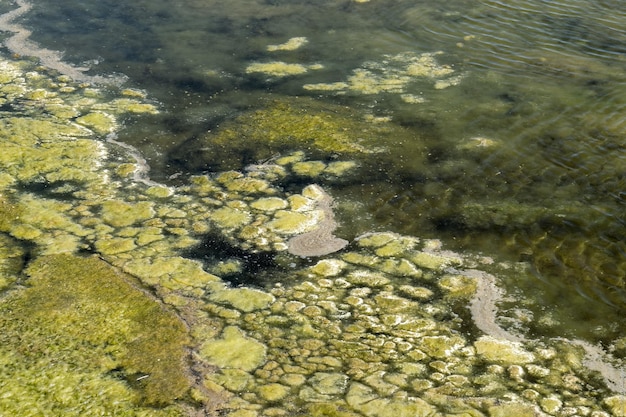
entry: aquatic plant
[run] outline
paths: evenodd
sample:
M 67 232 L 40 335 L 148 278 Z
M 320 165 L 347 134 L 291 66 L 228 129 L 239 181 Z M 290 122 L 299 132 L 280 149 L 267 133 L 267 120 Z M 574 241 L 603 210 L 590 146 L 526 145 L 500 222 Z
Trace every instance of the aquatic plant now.
M 300 161 L 294 161 L 294 171 L 306 177 L 330 174 L 359 155 L 377 154 L 383 152 L 388 145 L 385 140 L 390 137 L 401 138 L 407 136 L 407 132 L 396 126 L 355 119 L 348 108 L 321 103 L 308 98 L 280 97 L 261 103 L 260 109 L 244 113 L 233 119 L 222 124 L 219 130 L 209 132 L 189 145 L 184 155 L 190 167 L 208 163 L 212 171 L 224 171 L 230 169 L 242 170 L 245 166 L 269 160 L 277 155 L 283 155 L 305 150 L 310 158 L 325 161 L 332 159 L 334 155 L 341 155 L 349 160 L 335 161 L 342 164 L 330 165 Z
M 420 103 L 426 100 L 421 94 L 410 94 L 412 84 L 423 82 L 432 82 L 435 89 L 442 89 L 459 84 L 463 76 L 458 75 L 452 77 L 454 71 L 450 66 L 439 64 L 434 58 L 442 52 L 417 54 L 412 52 L 406 52 L 394 55 L 384 55 L 380 61 L 370 61 L 363 63 L 362 67 L 355 69 L 346 81 L 327 83 L 305 84 L 303 88 L 310 91 L 331 92 L 338 94 L 352 94 L 375 95 L 383 93 L 398 94 L 407 103 Z

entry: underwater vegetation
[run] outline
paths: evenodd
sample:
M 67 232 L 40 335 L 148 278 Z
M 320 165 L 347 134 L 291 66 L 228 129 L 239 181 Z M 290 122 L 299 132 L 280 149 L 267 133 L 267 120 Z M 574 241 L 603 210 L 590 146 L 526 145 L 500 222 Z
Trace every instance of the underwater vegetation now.
M 27 287 L 22 290 L 10 292 L 1 303 L 3 396 L 0 407 L 5 412 L 12 411 L 14 415 L 59 415 L 65 410 L 72 410 L 83 415 L 104 413 L 120 415 L 134 415 L 138 410 L 167 405 L 188 395 L 192 383 L 188 371 L 188 338 L 186 326 L 177 316 L 146 292 L 133 286 L 133 278 L 117 271 L 101 259 L 64 254 L 38 257 L 25 271 Z M 183 415 L 167 407 L 153 415 Z
M 324 222 L 334 222 L 330 195 L 314 182 L 344 175 L 359 166 L 356 156 L 367 141 L 353 148 L 349 139 L 353 125 L 347 124 L 337 142 L 315 139 L 310 133 L 317 122 L 323 127 L 329 113 L 312 106 L 306 114 L 291 103 L 277 103 L 269 112 L 242 116 L 240 132 L 260 126 L 267 132 L 266 143 L 279 143 L 279 156 L 244 169 L 190 177 L 180 187 L 165 186 L 148 181 L 141 158 L 113 141 L 120 114 L 158 111 L 135 91 L 105 91 L 53 76 L 24 62 L 4 59 L 0 64 L 5 115 L 0 128 L 0 138 L 6 150 L 1 157 L 0 241 L 3 257 L 2 272 L 0 374 L 0 412 L 9 415 L 64 415 L 75 412 L 103 415 L 226 415 L 234 417 L 298 415 L 319 416 L 544 416 L 583 415 L 601 417 L 624 415 L 625 398 L 618 361 L 601 349 L 576 340 L 531 338 L 500 322 L 497 309 L 504 294 L 498 287 L 501 277 L 513 277 L 528 266 L 447 251 L 438 240 L 381 232 L 363 234 L 338 251 L 319 257 L 289 253 L 289 240 L 317 231 Z M 293 136 L 318 152 L 339 154 L 334 160 L 311 158 L 308 152 L 287 152 L 286 141 L 267 117 L 304 118 L 303 131 Z M 246 261 L 256 254 L 268 257 L 269 272 L 246 270 Z M 223 278 L 258 273 L 257 286 L 232 286 Z M 210 257 L 219 248 L 204 247 L 210 236 L 219 236 L 230 256 Z M 301 188 L 283 189 L 290 178 L 297 178 Z M 344 119 L 330 118 L 327 126 L 338 129 Z
M 341 155 L 340 162 L 353 159 L 355 155 L 380 154 L 383 150 L 384 138 L 409 136 L 400 128 L 353 117 L 354 113 L 349 107 L 321 103 L 309 98 L 281 96 L 273 99 L 264 100 L 260 109 L 242 113 L 241 115 L 220 125 L 218 130 L 206 134 L 185 144 L 181 151 L 175 153 L 174 159 L 179 160 L 191 170 L 196 172 L 204 170 L 219 171 L 237 169 L 282 155 L 303 150 L 311 158 L 329 161 Z M 325 167 L 321 165 L 317 166 L 310 163 L 293 168 L 303 171 L 304 176 L 309 176 L 317 171 L 320 175 Z

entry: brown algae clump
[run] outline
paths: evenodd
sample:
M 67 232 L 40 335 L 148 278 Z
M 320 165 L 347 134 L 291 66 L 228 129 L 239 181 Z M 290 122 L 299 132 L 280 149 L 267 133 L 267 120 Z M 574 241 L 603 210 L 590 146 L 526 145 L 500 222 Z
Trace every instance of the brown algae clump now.
M 68 255 L 57 255 L 37 258 L 28 268 L 27 288 L 13 292 L 0 303 L 2 335 L 0 367 L 3 375 L 3 394 L 0 404 L 2 411 L 14 410 L 13 415 L 29 415 L 35 410 L 51 416 L 53 406 L 88 414 L 88 410 L 99 409 L 102 413 L 125 415 L 140 404 L 148 406 L 164 406 L 185 398 L 192 384 L 186 370 L 188 336 L 186 328 L 178 317 L 149 295 L 131 285 L 132 278 L 121 273 L 96 257 L 85 258 Z M 167 408 L 162 411 L 154 410 L 154 415 L 177 415 Z M 38 399 L 28 405 L 29 411 L 21 410 L 27 398 Z

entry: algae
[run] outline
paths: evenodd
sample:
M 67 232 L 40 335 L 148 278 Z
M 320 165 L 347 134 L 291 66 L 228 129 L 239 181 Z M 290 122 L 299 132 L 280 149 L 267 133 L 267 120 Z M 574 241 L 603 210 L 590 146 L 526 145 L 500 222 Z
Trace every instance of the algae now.
M 155 216 L 152 203 L 148 202 L 142 202 L 134 204 L 130 204 L 122 201 L 104 201 L 101 205 L 101 215 L 104 222 L 114 227 L 121 227 L 130 226 L 149 219 Z
M 211 389 L 225 398 L 219 408 L 231 415 L 297 415 L 307 409 L 322 416 L 330 403 L 340 415 L 460 415 L 503 414 L 511 410 L 523 413 L 558 403 L 580 415 L 618 410 L 624 400 L 586 366 L 584 349 L 571 340 L 520 341 L 515 345 L 496 319 L 498 298 L 487 298 L 489 326 L 481 326 L 463 301 L 479 302 L 481 274 L 471 275 L 465 268 L 487 267 L 481 259 L 442 251 L 440 242 L 386 233 L 362 237 L 352 252 L 311 265 L 285 253 L 288 235 L 315 228 L 325 217 L 315 210 L 321 196 L 318 187 L 305 187 L 300 194 L 282 188 L 274 182 L 298 174 L 297 163 L 306 162 L 309 154 L 297 153 L 246 170 L 191 177 L 187 184 L 165 192 L 147 178 L 145 163 L 131 147 L 124 147 L 114 140 L 100 141 L 95 127 L 79 127 L 72 118 L 96 112 L 118 115 L 99 90 L 77 88 L 57 92 L 80 113 L 62 112 L 69 120 L 35 110 L 2 125 L 3 141 L 16 144 L 0 162 L 6 173 L 0 209 L 0 227 L 8 234 L 33 246 L 33 260 L 19 286 L 13 282 L 23 252 L 16 250 L 8 272 L 8 288 L 0 304 L 3 329 L 1 357 L 4 408 L 18 415 L 29 415 L 18 407 L 33 407 L 45 414 L 60 414 L 53 407 L 68 407 L 119 415 L 181 413 L 179 399 L 193 398 L 206 409 L 214 405 Z M 320 109 L 309 100 L 292 100 L 240 115 L 241 126 L 229 122 L 203 139 L 231 135 L 234 141 L 260 140 L 279 149 L 308 147 L 323 160 L 311 166 L 329 166 L 329 157 L 351 158 L 363 149 L 375 153 L 382 141 L 378 134 L 398 133 L 383 124 L 347 123 L 349 112 L 338 107 Z M 231 288 L 206 270 L 254 275 L 247 271 L 259 250 L 278 264 L 267 288 Z M 22 83 L 10 94 L 29 92 L 41 103 L 57 97 Z M 188 380 L 190 364 L 185 348 L 191 349 L 203 387 Z M 211 253 L 216 246 L 206 234 L 224 239 L 225 252 Z M 133 285 L 136 278 L 169 307 Z M 88 251 L 106 259 L 78 257 L 79 251 Z M 493 268 L 516 277 L 516 268 Z M 285 208 L 271 211 L 268 199 Z M 509 404 L 501 404 L 502 398 L 516 398 Z M 57 250 L 68 254 L 41 256 Z M 356 148 L 353 138 L 365 138 Z M 266 276 L 254 276 L 260 286 Z M 542 403 L 541 395 L 556 400 Z M 171 308 L 190 326 L 188 330 Z M 195 254 L 205 262 L 188 259 Z M 190 250 L 205 245 L 204 252 Z M 275 156 L 267 146 L 267 158 Z M 122 274 L 109 263 L 135 278 Z
M 228 143 L 232 147 L 243 141 L 253 141 L 262 147 L 267 147 L 273 153 L 286 149 L 306 149 L 311 147 L 316 150 L 328 153 L 336 152 L 341 153 L 371 152 L 375 150 L 356 144 L 359 140 L 367 144 L 367 137 L 372 141 L 377 129 L 373 126 L 368 128 L 356 123 L 353 119 L 347 117 L 343 108 L 325 105 L 323 109 L 316 102 L 306 99 L 292 100 L 270 102 L 267 107 L 249 114 L 244 114 L 233 121 L 233 127 L 225 126 L 218 132 L 216 137 L 207 139 L 217 145 Z
M 32 406 L 46 414 L 52 411 L 46 407 L 59 407 L 55 412 L 79 410 L 86 415 L 92 407 L 111 414 L 130 415 L 136 407 L 168 406 L 187 396 L 191 383 L 187 370 L 187 347 L 189 340 L 186 327 L 177 316 L 145 292 L 134 287 L 132 278 L 121 273 L 96 257 L 83 258 L 71 255 L 55 255 L 38 257 L 27 268 L 26 288 L 14 291 L 0 303 L 2 327 L 3 399 L 3 411 L 15 410 L 13 415 L 26 415 L 17 412 L 27 395 L 38 400 Z M 162 410 L 153 409 L 154 415 L 178 415 L 175 407 Z
M 11 286 L 17 281 L 18 275 L 22 267 L 25 255 L 25 249 L 16 241 L 9 236 L 3 233 L 0 233 L 0 293 L 2 292 Z
M 299 161 L 297 157 L 286 160 L 280 158 L 275 161 L 280 165 L 294 164 L 300 175 L 307 176 L 328 175 L 337 177 L 350 172 L 357 164 L 352 161 L 339 161 L 335 164 L 326 165 L 321 163 L 338 155 L 364 157 L 384 152 L 392 138 L 394 143 L 401 138 L 409 139 L 409 134 L 406 130 L 394 125 L 373 123 L 367 120 L 360 120 L 347 108 L 320 102 L 307 98 L 281 97 L 275 99 L 259 102 L 258 109 L 246 112 L 233 119 L 223 123 L 216 129 L 189 143 L 181 157 L 189 167 L 209 165 L 212 171 L 225 171 L 229 169 L 240 169 L 249 164 L 258 164 L 262 161 L 304 150 L 313 159 L 319 158 L 323 161 L 309 162 Z
M 266 347 L 262 344 L 253 339 L 247 337 L 237 328 L 232 326 L 224 328 L 221 338 L 205 342 L 199 349 L 200 355 L 206 357 L 209 362 L 224 368 L 233 368 L 245 371 L 249 371 L 253 370 L 259 366 L 265 361 Z
M 282 61 L 271 61 L 273 62 L 257 63 L 251 63 L 246 69 L 246 73 L 260 73 L 274 77 L 283 77 L 303 74 L 308 71 L 308 67 L 302 64 L 281 62 Z
M 380 61 L 368 61 L 363 63 L 362 67 L 354 69 L 345 82 L 306 84 L 302 87 L 306 90 L 327 92 L 331 91 L 337 94 L 350 94 L 377 95 L 383 93 L 399 94 L 404 98 L 415 97 L 405 94 L 407 90 L 412 91 L 412 84 L 419 84 L 425 80 L 433 84 L 434 89 L 441 89 L 458 84 L 461 80 L 461 76 L 450 77 L 455 72 L 450 66 L 440 64 L 436 61 L 435 57 L 443 52 L 429 52 L 418 54 L 411 51 L 393 55 L 385 54 Z M 412 98 L 404 101 L 418 103 L 423 101 Z

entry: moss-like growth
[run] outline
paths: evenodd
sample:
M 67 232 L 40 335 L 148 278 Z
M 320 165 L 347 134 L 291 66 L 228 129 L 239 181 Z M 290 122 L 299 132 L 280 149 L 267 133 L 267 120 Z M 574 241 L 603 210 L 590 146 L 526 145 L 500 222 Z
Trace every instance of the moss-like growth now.
M 100 112 L 93 112 L 77 118 L 76 122 L 89 128 L 100 134 L 104 134 L 108 133 L 112 131 L 116 128 L 116 122 L 114 117 L 108 114 Z
M 72 125 L 65 121 L 54 119 L 36 119 L 28 117 L 8 117 L 0 121 L 0 137 L 3 141 L 3 151 L 0 155 L 0 165 L 5 175 L 8 174 L 20 182 L 41 181 L 42 177 L 49 182 L 62 181 L 73 181 L 83 183 L 90 181 L 100 182 L 96 174 L 94 161 L 101 156 L 102 150 L 97 142 L 84 139 L 90 132 L 76 124 Z
M 237 309 L 245 312 L 249 312 L 266 308 L 274 301 L 274 297 L 272 295 L 265 292 L 250 288 L 227 288 L 216 292 L 210 296 L 211 301 L 228 304 Z
M 531 352 L 525 350 L 521 343 L 501 340 L 486 336 L 484 336 L 475 342 L 474 346 L 478 355 L 492 362 L 507 364 L 525 364 L 535 361 L 535 355 Z
M 488 411 L 490 417 L 505 417 L 509 416 L 524 417 L 531 417 L 537 415 L 537 410 L 533 407 L 527 404 L 512 402 L 510 403 L 500 404 L 490 407 Z
M 18 412 L 22 402 L 31 404 L 30 416 L 37 409 L 43 415 L 60 415 L 66 412 L 94 415 L 88 410 L 99 409 L 98 415 L 133 415 L 143 406 L 167 406 L 186 396 L 191 385 L 186 369 L 186 346 L 189 340 L 186 328 L 179 318 L 145 293 L 131 285 L 130 278 L 96 257 L 85 258 L 68 255 L 54 255 L 37 258 L 28 268 L 28 288 L 11 294 L 0 303 L 0 362 L 3 396 L 0 405 L 2 411 L 16 411 L 10 415 L 26 415 Z M 155 411 L 152 415 L 178 415 L 177 406 Z
M 275 402 L 280 400 L 284 398 L 289 392 L 289 387 L 281 384 L 275 383 L 271 383 L 269 384 L 260 386 L 258 389 L 258 393 L 261 398 L 269 402 Z
M 276 197 L 266 197 L 268 198 L 263 198 L 256 200 L 250 204 L 251 207 L 257 210 L 268 212 L 272 212 L 278 210 L 287 208 L 288 204 L 286 200 Z
M 200 355 L 204 357 L 211 363 L 224 368 L 236 368 L 246 371 L 250 371 L 258 367 L 265 361 L 266 351 L 266 347 L 255 340 L 247 337 L 237 327 L 226 327 L 224 330 L 220 339 L 207 341 L 200 349 Z
M 476 279 L 472 277 L 463 275 L 445 275 L 438 281 L 438 287 L 447 292 L 449 297 L 471 298 L 475 294 L 477 287 Z
M 273 62 L 261 63 L 254 63 L 249 65 L 246 69 L 246 73 L 261 73 L 273 77 L 281 77 L 299 75 L 307 72 L 308 70 L 307 66 L 300 64 L 294 64 L 278 61 L 271 61 Z
M 218 226 L 226 229 L 230 229 L 242 227 L 250 222 L 251 218 L 249 213 L 235 208 L 227 207 L 223 207 L 216 210 L 211 213 L 210 217 Z
M 311 417 L 359 417 L 362 415 L 355 412 L 345 410 L 345 405 L 342 401 L 337 403 L 313 403 L 307 406 L 307 410 Z
M 199 140 L 196 147 L 189 148 L 189 155 L 185 155 L 192 165 L 196 162 L 206 165 L 206 161 L 215 161 L 210 168 L 219 171 L 230 169 L 239 169 L 244 165 L 272 158 L 279 154 L 289 154 L 295 150 L 306 150 L 308 155 L 313 158 L 327 159 L 334 155 L 360 155 L 380 152 L 385 145 L 385 136 L 403 137 L 407 134 L 396 127 L 371 123 L 354 117 L 354 114 L 344 107 L 331 105 L 306 98 L 284 98 L 269 102 L 266 106 L 242 115 L 222 125 L 221 129 L 210 133 Z M 309 164 L 300 166 L 302 173 L 321 173 L 327 165 L 318 162 L 313 165 Z M 337 173 L 342 173 L 351 166 L 333 166 Z M 242 155 L 246 155 L 246 160 L 241 160 Z M 281 165 L 286 161 L 276 160 Z
M 111 200 L 113 201 L 106 201 L 102 203 L 102 219 L 108 224 L 114 227 L 122 227 L 129 226 L 142 221 L 152 218 L 155 214 L 153 208 L 153 204 L 149 202 L 143 202 L 132 204 L 121 201 Z
M 20 217 L 21 213 L 21 208 L 9 201 L 3 194 L 0 198 L 0 231 L 6 231 L 10 230 L 12 224 Z
M 300 176 L 311 177 L 318 177 L 325 169 L 327 165 L 320 161 L 304 161 L 293 164 L 292 168 L 293 172 Z
M 20 246 L 12 239 L 8 236 L 0 233 L 0 291 L 1 291 L 8 287 L 16 281 L 17 275 L 22 265 L 24 254 L 24 252 Z
M 282 210 L 277 212 L 273 219 L 265 225 L 267 228 L 278 233 L 291 234 L 295 234 L 310 230 L 319 220 L 321 212 L 319 211 L 311 211 L 303 213 L 290 211 L 284 211 Z

